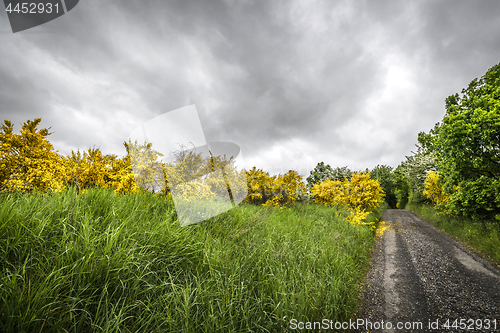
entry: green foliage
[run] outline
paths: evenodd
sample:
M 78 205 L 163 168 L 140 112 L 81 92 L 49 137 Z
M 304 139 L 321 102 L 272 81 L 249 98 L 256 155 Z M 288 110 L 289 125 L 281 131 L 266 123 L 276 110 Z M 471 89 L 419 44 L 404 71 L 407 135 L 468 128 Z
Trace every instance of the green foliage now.
M 419 133 L 419 141 L 430 150 L 436 154 L 440 172 L 444 175 L 445 182 L 444 191 L 451 194 L 447 207 L 451 212 L 469 217 L 491 219 L 496 215 L 500 214 L 500 188 L 497 183 L 500 178 L 500 63 L 488 70 L 486 74 L 479 79 L 473 79 L 467 88 L 462 90 L 461 97 L 457 93 L 446 98 L 446 113 L 442 122 L 437 124 L 428 134 Z
M 447 205 L 451 214 L 469 217 L 475 219 L 495 219 L 500 217 L 500 179 L 492 179 L 483 175 L 478 178 L 473 180 L 461 181 L 450 196 L 449 204 Z
M 385 202 L 387 203 L 388 207 L 392 209 L 396 208 L 397 202 L 396 193 L 396 187 L 394 177 L 392 171 L 392 167 L 385 165 L 378 165 L 370 171 L 370 178 L 378 180 L 385 194 Z
M 336 180 L 341 181 L 341 182 L 352 177 L 352 173 L 347 166 L 343 167 L 338 167 L 334 169 L 329 165 L 325 165 L 324 162 L 320 162 L 310 173 L 306 180 L 307 180 L 308 188 L 311 189 L 313 185 L 314 185 L 328 179 L 335 181 Z
M 394 192 L 397 200 L 396 208 L 404 209 L 409 200 L 409 194 L 410 190 L 409 183 L 406 173 L 402 164 L 401 164 L 393 171 L 393 176 L 395 188 Z

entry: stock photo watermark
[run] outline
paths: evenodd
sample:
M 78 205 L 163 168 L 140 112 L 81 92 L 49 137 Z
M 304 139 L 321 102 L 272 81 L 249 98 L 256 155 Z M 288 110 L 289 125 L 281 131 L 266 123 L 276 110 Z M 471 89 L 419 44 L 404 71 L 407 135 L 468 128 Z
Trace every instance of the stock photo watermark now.
M 496 319 L 473 319 L 471 318 L 437 319 L 421 321 L 404 321 L 394 322 L 381 320 L 375 321 L 361 318 L 342 322 L 328 319 L 323 319 L 319 321 L 300 321 L 296 319 L 291 319 L 289 323 L 289 329 L 298 331 L 305 330 L 359 330 L 410 330 L 414 331 L 423 330 L 433 330 L 440 331 L 444 329 L 477 330 L 496 331 L 499 327 L 498 323 Z
M 15 33 L 29 29 L 43 24 L 53 20 L 67 13 L 74 8 L 78 4 L 79 0 L 44 0 L 26 1 L 4 0 L 5 10 L 7 14 L 13 33 Z
M 205 220 L 225 212 L 239 204 L 247 196 L 247 177 L 243 165 L 243 159 L 239 146 L 233 143 L 225 142 L 207 142 L 203 130 L 195 104 L 162 114 L 142 124 L 130 133 L 128 146 L 132 168 L 136 184 L 149 191 L 156 192 L 168 192 L 172 197 L 181 227 Z

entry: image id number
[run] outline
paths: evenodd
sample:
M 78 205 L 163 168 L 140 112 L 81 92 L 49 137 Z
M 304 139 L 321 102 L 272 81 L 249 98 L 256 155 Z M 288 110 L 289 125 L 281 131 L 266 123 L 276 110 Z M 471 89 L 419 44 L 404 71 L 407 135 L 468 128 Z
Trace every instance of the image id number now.
M 45 3 L 37 3 L 39 4 L 33 3 L 18 3 L 13 7 L 11 3 L 9 3 L 6 8 L 7 13 L 19 13 L 40 14 L 45 13 L 49 14 L 53 12 L 59 13 L 59 4 Z
M 474 330 L 479 330 L 483 329 L 490 330 L 490 329 L 497 330 L 497 319 L 492 320 L 488 319 L 459 319 L 461 320 L 456 319 L 453 321 L 449 319 L 441 326 L 444 328 L 449 329 Z

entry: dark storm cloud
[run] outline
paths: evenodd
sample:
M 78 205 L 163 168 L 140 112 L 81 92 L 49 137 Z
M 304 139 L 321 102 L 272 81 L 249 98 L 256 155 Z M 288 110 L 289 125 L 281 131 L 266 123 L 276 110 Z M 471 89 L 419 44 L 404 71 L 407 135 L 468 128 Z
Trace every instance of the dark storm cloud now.
M 427 5 L 419 8 L 419 15 L 426 18 L 425 23 L 422 28 L 422 38 L 435 61 L 436 67 L 455 70 L 460 69 L 460 74 L 466 78 L 484 74 L 483 70 L 478 72 L 476 68 L 484 68 L 497 63 L 499 59 L 497 51 L 500 40 L 499 28 L 500 24 L 499 12 L 500 8 L 498 1 L 483 1 L 474 3 L 469 1 L 447 2 L 433 2 L 429 1 Z
M 500 61 L 499 18 L 500 3 L 493 1 L 426 1 L 412 2 L 390 1 L 333 2 L 329 1 L 180 1 L 85 1 L 60 18 L 26 32 L 15 34 L 0 33 L 0 110 L 2 117 L 20 123 L 35 117 L 42 117 L 42 127 L 52 126 L 51 142 L 64 153 L 97 145 L 109 153 L 124 154 L 121 143 L 135 126 L 165 112 L 196 103 L 208 141 L 232 141 L 240 145 L 249 163 L 279 171 L 290 168 L 309 169 L 322 160 L 335 166 L 348 164 L 356 170 L 380 164 L 396 166 L 413 149 L 418 131 L 428 131 L 444 114 L 444 99 Z M 6 29 L 6 15 L 0 16 L 0 29 Z

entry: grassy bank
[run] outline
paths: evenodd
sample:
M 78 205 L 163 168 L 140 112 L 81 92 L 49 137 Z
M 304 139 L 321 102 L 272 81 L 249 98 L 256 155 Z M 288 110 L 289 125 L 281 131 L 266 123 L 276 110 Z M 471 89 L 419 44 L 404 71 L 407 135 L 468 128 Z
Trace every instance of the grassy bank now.
M 436 213 L 436 209 L 432 205 L 414 204 L 408 204 L 406 208 L 448 234 L 455 237 L 481 254 L 486 258 L 500 266 L 500 222 L 496 221 L 489 222 L 481 221 L 475 221 L 468 219 L 453 217 Z
M 0 195 L 0 331 L 5 332 L 277 332 L 286 331 L 290 320 L 311 321 L 327 318 L 340 321 L 351 318 L 357 309 L 358 286 L 368 270 L 374 235 L 368 228 L 349 224 L 332 209 L 312 204 L 299 204 L 292 209 L 280 211 L 262 207 L 243 205 L 207 221 L 181 228 L 171 201 L 149 194 L 118 195 L 103 189 L 94 189 L 75 197 L 71 190 L 55 195 Z

